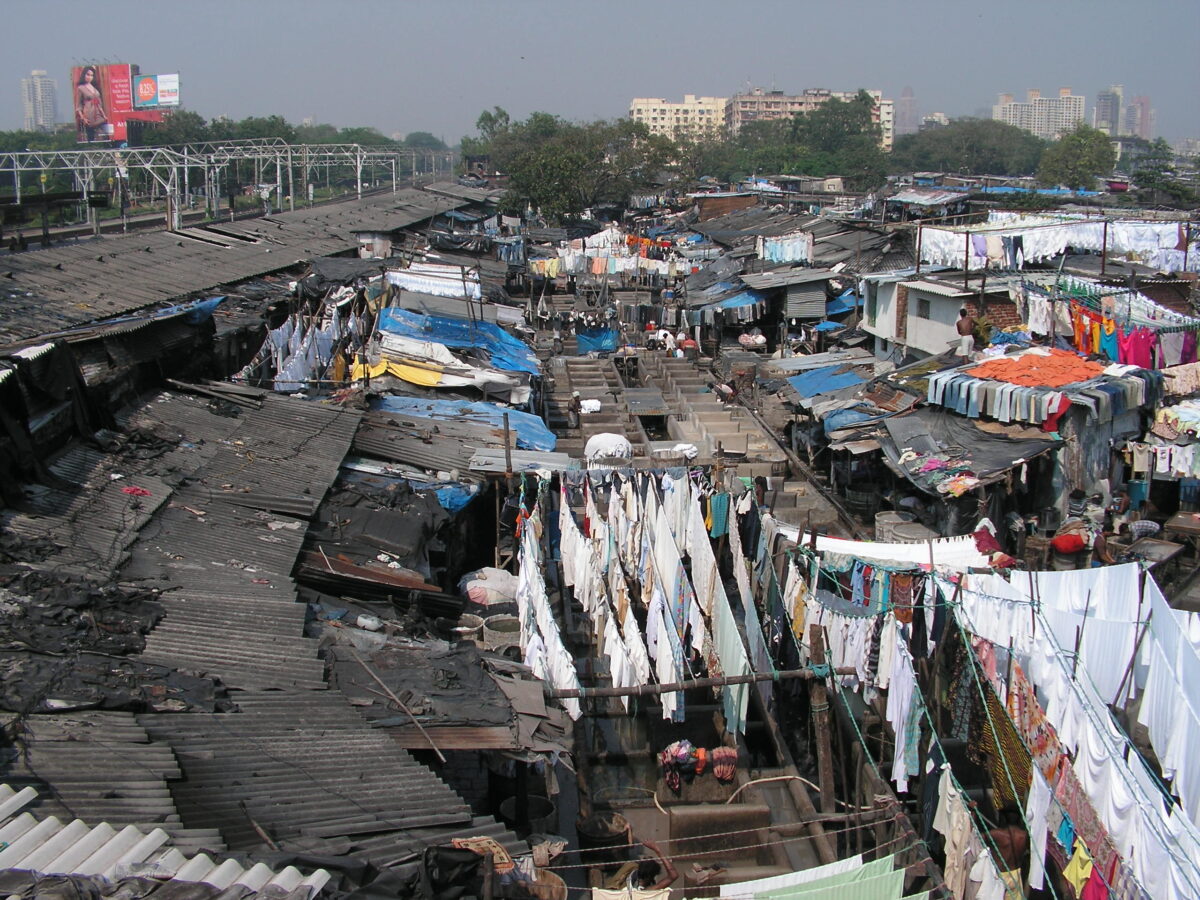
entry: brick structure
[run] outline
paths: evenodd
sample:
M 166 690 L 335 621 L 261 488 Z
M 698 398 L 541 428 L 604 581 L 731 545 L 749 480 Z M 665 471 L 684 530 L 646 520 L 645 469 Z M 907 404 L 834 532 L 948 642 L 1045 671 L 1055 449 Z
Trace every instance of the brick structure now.
M 904 345 L 907 341 L 908 297 L 908 287 L 904 284 L 898 284 L 896 290 L 896 296 L 895 300 L 896 308 L 895 318 L 896 326 L 895 342 Z
M 996 298 L 990 297 L 986 298 L 985 306 L 981 309 L 979 301 L 975 298 L 964 300 L 962 305 L 967 309 L 969 315 L 977 318 L 986 317 L 993 326 L 1003 329 L 1022 324 L 1022 319 L 1015 303 L 1006 297 L 1000 299 L 998 294 Z

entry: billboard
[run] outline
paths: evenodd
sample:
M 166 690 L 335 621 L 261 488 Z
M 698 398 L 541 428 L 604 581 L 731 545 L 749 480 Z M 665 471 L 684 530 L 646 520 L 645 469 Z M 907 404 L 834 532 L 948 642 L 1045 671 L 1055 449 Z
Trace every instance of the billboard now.
M 179 75 L 177 74 L 138 75 L 134 77 L 134 107 L 139 110 L 177 107 L 179 103 Z
M 134 80 L 138 77 L 137 66 L 123 63 L 117 64 L 105 63 L 77 66 L 71 69 L 74 117 L 77 130 L 77 140 L 81 143 L 106 142 L 122 143 L 128 141 L 128 124 L 129 120 L 161 121 L 161 114 L 153 111 L 135 112 L 134 99 Z M 175 93 L 177 98 L 177 79 Z

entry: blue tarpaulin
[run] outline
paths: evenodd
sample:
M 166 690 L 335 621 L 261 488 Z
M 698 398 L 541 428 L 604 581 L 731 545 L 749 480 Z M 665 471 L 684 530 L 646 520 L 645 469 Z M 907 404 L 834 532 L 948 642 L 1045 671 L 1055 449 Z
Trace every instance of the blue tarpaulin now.
M 857 409 L 845 409 L 835 411 L 825 416 L 822 423 L 825 434 L 828 435 L 837 430 L 876 417 L 871 414 Z
M 420 314 L 407 310 L 390 307 L 381 310 L 378 327 L 380 331 L 422 341 L 436 342 L 451 348 L 479 350 L 483 352 L 492 367 L 503 371 L 524 372 L 535 375 L 540 374 L 540 362 L 529 347 L 494 323 Z
M 826 315 L 839 315 L 849 312 L 862 304 L 862 299 L 855 294 L 853 290 L 848 290 L 843 292 L 837 297 L 827 301 L 825 309 Z
M 455 482 L 424 482 L 412 479 L 407 479 L 410 485 L 417 490 L 432 490 L 436 493 L 439 503 L 448 513 L 453 514 L 465 508 L 475 497 L 478 489 L 474 485 Z
M 372 408 L 385 412 L 401 414 L 405 416 L 435 419 L 467 421 L 502 428 L 504 415 L 509 416 L 509 427 L 517 434 L 517 448 L 540 451 L 554 451 L 556 444 L 556 437 L 538 416 L 488 403 L 432 399 L 397 396 L 378 397 L 372 404 Z
M 815 326 L 815 330 L 819 332 L 824 332 L 841 329 L 847 327 L 841 323 L 829 321 L 822 321 Z
M 577 348 L 578 355 L 585 355 L 590 352 L 608 352 L 615 351 L 618 347 L 619 333 L 613 329 L 592 328 L 576 330 Z
M 802 399 L 833 391 L 841 388 L 863 383 L 865 380 L 851 371 L 839 371 L 844 367 L 840 365 L 832 365 L 805 372 L 788 378 L 788 382 Z
M 734 282 L 724 281 L 720 281 L 698 292 L 706 297 L 714 297 L 736 289 L 738 285 Z

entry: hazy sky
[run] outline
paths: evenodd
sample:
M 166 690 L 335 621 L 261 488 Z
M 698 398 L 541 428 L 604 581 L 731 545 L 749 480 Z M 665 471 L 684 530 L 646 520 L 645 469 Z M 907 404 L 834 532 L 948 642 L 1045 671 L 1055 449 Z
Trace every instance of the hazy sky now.
M 103 60 L 138 63 L 143 73 L 180 73 L 182 104 L 206 117 L 280 114 L 294 123 L 308 117 L 340 126 L 371 125 L 387 134 L 429 131 L 452 144 L 472 132 L 479 111 L 499 105 L 517 119 L 541 109 L 576 121 L 620 117 L 636 95 L 681 101 L 685 93 L 725 97 L 753 85 L 783 90 L 879 88 L 895 99 L 910 84 L 920 110 L 967 116 L 990 106 L 998 93 L 1069 86 L 1086 97 L 1089 117 L 1097 91 L 1121 82 L 1127 95 L 1149 94 L 1157 113 L 1157 132 L 1170 139 L 1200 136 L 1200 59 L 1193 46 L 1200 27 L 1198 0 L 1012 0 L 966 3 L 943 0 L 636 0 L 235 0 L 99 0 L 3 0 L 3 26 L 8 38 L 0 64 L 0 130 L 22 127 L 19 78 L 43 68 L 59 80 L 59 119 L 70 119 L 69 67 Z

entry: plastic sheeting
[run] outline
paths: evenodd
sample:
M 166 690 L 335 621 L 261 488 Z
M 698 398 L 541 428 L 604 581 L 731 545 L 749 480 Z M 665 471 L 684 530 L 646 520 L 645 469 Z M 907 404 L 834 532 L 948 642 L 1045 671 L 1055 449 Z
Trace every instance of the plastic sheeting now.
M 590 352 L 612 352 L 618 349 L 619 334 L 615 329 L 593 329 L 576 330 L 577 347 L 579 355 L 584 355 Z
M 536 356 L 528 346 L 493 323 L 426 315 L 392 307 L 381 310 L 378 323 L 379 331 L 411 338 L 415 340 L 440 343 L 450 348 L 481 351 L 487 358 L 491 366 L 502 371 L 523 372 L 533 375 L 540 374 L 540 364 Z
M 373 402 L 372 408 L 385 412 L 436 419 L 456 420 L 484 424 L 490 427 L 503 427 L 504 415 L 508 415 L 510 429 L 517 435 L 517 448 L 541 451 L 553 451 L 556 445 L 556 438 L 538 416 L 490 403 L 431 399 L 411 397 L 390 396 L 378 398 Z
M 842 388 L 864 383 L 864 379 L 852 371 L 840 371 L 845 367 L 838 365 L 830 366 L 812 370 L 787 378 L 788 382 L 801 398 L 814 396 Z

